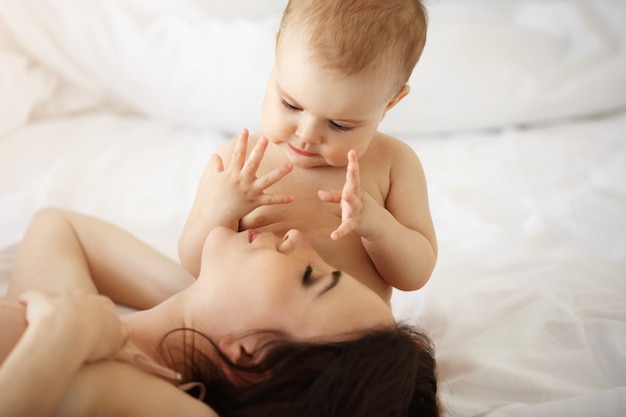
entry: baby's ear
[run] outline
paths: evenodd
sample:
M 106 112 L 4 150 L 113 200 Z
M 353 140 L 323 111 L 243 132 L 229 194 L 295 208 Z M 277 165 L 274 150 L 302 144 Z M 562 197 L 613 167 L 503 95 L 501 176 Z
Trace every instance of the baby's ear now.
M 410 86 L 406 84 L 405 83 L 395 95 L 388 103 L 383 114 L 383 118 L 390 109 L 391 109 L 397 104 L 405 97 L 409 94 L 410 90 Z

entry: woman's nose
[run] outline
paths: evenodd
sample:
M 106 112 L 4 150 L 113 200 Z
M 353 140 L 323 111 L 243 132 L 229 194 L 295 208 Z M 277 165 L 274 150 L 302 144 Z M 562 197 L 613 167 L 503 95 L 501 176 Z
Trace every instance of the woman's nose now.
M 281 244 L 281 248 L 286 252 L 295 250 L 296 249 L 310 249 L 311 247 L 309 242 L 304 233 L 299 230 L 295 229 L 291 229 L 283 236 L 283 240 Z

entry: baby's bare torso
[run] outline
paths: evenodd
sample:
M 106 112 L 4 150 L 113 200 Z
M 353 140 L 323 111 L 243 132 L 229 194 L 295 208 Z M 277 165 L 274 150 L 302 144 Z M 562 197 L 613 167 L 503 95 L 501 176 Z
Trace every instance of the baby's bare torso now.
M 305 233 L 310 242 L 326 262 L 358 279 L 380 295 L 388 303 L 391 295 L 391 287 L 379 274 L 363 246 L 359 236 L 351 234 L 337 241 L 331 240 L 330 235 L 341 223 L 341 210 L 339 204 L 324 202 L 317 195 L 318 190 L 341 190 L 345 183 L 346 167 L 320 167 L 306 169 L 295 167 L 293 171 L 267 190 L 265 193 L 294 195 L 294 199 L 292 203 L 259 207 L 241 220 L 240 225 L 241 229 L 253 229 L 281 234 L 291 229 L 298 229 Z M 368 155 L 375 155 L 371 148 L 359 161 L 361 189 L 368 193 L 382 206 L 389 189 L 389 166 L 383 161 L 375 161 Z M 285 163 L 287 159 L 270 143 L 257 174 L 259 176 Z M 256 137 L 250 139 L 249 150 L 256 144 Z

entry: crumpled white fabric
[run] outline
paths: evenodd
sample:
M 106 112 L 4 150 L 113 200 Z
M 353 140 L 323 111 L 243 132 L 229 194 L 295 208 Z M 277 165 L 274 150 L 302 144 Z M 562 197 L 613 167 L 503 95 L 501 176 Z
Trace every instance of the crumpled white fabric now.
M 273 40 L 284 1 L 275 0 L 252 8 L 248 0 L 223 3 L 194 1 L 92 0 L 0 0 L 0 26 L 16 40 L 26 58 L 67 85 L 63 88 L 92 98 L 92 103 L 79 103 L 91 109 L 95 105 L 115 108 L 119 111 L 139 113 L 177 126 L 215 129 L 235 133 L 243 126 L 255 131 L 260 127 L 259 113 L 266 82 L 273 60 Z M 384 132 L 397 135 L 409 135 L 421 132 L 446 132 L 513 125 L 528 125 L 613 111 L 626 105 L 626 29 L 619 17 L 626 15 L 626 3 L 619 0 L 556 0 L 548 2 L 537 0 L 444 0 L 426 3 L 430 17 L 428 40 L 423 56 L 410 80 L 412 93 L 388 114 L 382 125 Z M 45 116 L 56 105 L 49 105 L 40 115 Z M 235 18 L 238 7 L 242 18 Z

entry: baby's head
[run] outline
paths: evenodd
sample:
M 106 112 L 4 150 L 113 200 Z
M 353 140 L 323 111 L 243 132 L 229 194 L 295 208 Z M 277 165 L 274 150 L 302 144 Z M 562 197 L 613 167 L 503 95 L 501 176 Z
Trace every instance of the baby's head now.
M 284 12 L 277 38 L 277 53 L 280 49 L 281 42 L 293 40 L 306 43 L 311 49 L 312 56 L 321 67 L 335 71 L 343 75 L 354 75 L 368 73 L 385 76 L 388 80 L 391 89 L 390 96 L 395 95 L 402 86 L 406 84 L 423 50 L 426 38 L 427 19 L 425 9 L 419 0 L 290 0 Z

